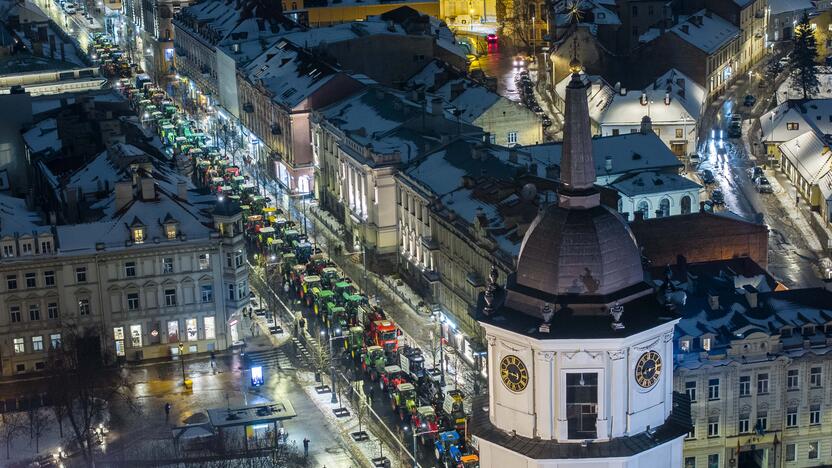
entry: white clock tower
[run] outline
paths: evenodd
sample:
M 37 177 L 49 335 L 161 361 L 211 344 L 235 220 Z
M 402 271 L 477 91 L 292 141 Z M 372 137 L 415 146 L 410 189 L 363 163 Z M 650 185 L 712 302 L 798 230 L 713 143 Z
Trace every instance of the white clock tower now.
M 503 288 L 497 286 L 495 269 L 477 315 L 488 342 L 489 397 L 475 401 L 470 428 L 483 468 L 546 467 L 650 467 L 682 467 L 682 440 L 690 428 L 689 402 L 672 391 L 673 331 L 678 319 L 675 306 L 682 294 L 664 290 L 658 294 L 645 282 L 638 247 L 626 222 L 614 211 L 600 204 L 600 195 L 593 185 L 596 178 L 585 88 L 577 73 L 581 66 L 573 60 L 573 77 L 567 88 L 561 180 L 557 204 L 546 208 L 534 221 L 525 235 L 516 268 Z

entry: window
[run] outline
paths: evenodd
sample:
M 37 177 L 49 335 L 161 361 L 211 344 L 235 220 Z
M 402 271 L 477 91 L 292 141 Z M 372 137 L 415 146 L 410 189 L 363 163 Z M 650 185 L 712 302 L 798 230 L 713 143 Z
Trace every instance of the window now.
M 719 455 L 717 454 L 712 454 L 708 455 L 708 467 L 706 468 L 720 468 L 719 461 Z
M 795 461 L 796 459 L 796 445 L 794 444 L 787 444 L 785 450 L 785 457 L 786 461 Z
M 568 439 L 593 439 L 597 437 L 596 426 L 598 394 L 598 373 L 568 373 L 566 377 L 566 404 L 568 435 Z
M 750 425 L 749 415 L 745 414 L 744 415 L 740 415 L 738 422 L 738 432 L 741 434 L 748 433 L 749 431 L 749 423 Z
M 76 273 L 76 282 L 79 283 L 85 283 L 87 280 L 87 272 L 86 267 L 77 267 L 75 271 Z
M 59 313 L 58 304 L 54 302 L 49 302 L 47 306 L 48 319 L 58 319 L 59 317 Z
M 132 347 L 138 348 L 142 346 L 142 336 L 141 325 L 131 325 L 130 328 L 131 343 Z
M 649 203 L 645 200 L 641 200 L 643 201 L 640 201 L 637 207 L 637 211 L 642 213 L 643 217 L 643 219 L 648 219 L 649 217 Z
M 767 394 L 769 390 L 769 377 L 768 373 L 762 373 L 757 375 L 757 394 Z
M 209 268 L 210 264 L 210 254 L 205 253 L 207 254 L 200 254 L 198 263 L 199 267 L 200 270 L 204 270 Z
M 757 421 L 754 429 L 760 432 L 764 432 L 767 428 L 767 411 L 758 411 L 757 417 Z
M 633 17 L 637 17 L 638 15 L 638 7 L 635 5 L 633 5 L 631 9 L 632 15 Z
M 186 333 L 187 341 L 197 341 L 198 339 L 197 321 L 195 317 L 191 319 L 186 319 L 185 324 L 186 322 Z
M 136 275 L 136 263 L 131 261 L 132 262 L 126 262 L 125 265 L 125 276 L 128 277 L 135 277 Z
M 690 349 L 690 340 L 685 339 L 680 341 L 680 351 L 684 352 L 688 352 Z M 619 204 L 621 204 L 621 200 L 619 200 Z M 621 211 L 621 207 L 619 207 L 619 211 Z
M 179 341 L 179 323 L 177 319 L 173 321 L 169 321 L 167 325 L 168 331 L 168 343 L 175 343 Z
M 173 273 L 173 258 L 169 257 L 165 257 L 167 258 L 163 258 L 163 274 L 166 274 Z
M 215 318 L 216 317 L 210 316 L 208 317 L 204 317 L 203 322 L 204 320 L 205 340 L 212 339 L 216 339 Z
M 612 129 L 612 135 L 615 136 L 619 135 L 620 133 L 620 129 Z
M 32 243 L 30 242 L 23 242 L 25 243 L 21 243 L 21 248 L 23 255 L 27 255 L 32 253 Z
M 235 252 L 235 258 L 234 256 L 235 262 L 235 266 L 238 268 L 242 267 L 244 263 L 244 256 L 242 251 L 240 250 L 239 250 Z
M 14 338 L 13 342 L 14 352 L 16 354 L 21 354 L 25 352 L 25 346 L 24 339 L 22 338 Z
M 52 251 L 52 245 L 51 241 L 47 240 L 45 240 L 41 242 L 41 253 L 51 253 Z
M 57 334 L 51 334 L 50 337 L 50 344 L 52 349 L 56 349 L 60 348 L 62 343 L 61 339 L 61 335 L 59 333 Z
M 165 226 L 166 235 L 167 239 L 171 240 L 176 238 L 177 236 L 177 228 L 176 223 L 167 223 Z
M 517 132 L 515 131 L 511 131 L 513 132 L 508 132 L 507 137 L 507 141 L 508 145 L 517 144 Z
M 739 376 L 739 396 L 746 396 L 750 395 L 750 376 Z
M 662 198 L 659 205 L 659 210 L 661 214 L 660 216 L 662 217 L 666 217 L 670 215 L 670 200 L 667 198 Z
M 8 275 L 6 276 L 7 282 L 7 289 L 12 290 L 18 289 L 17 288 L 17 279 L 16 275 Z
M 236 300 L 235 293 L 235 285 L 233 284 L 228 284 L 228 300 L 230 301 L 234 301 Z
M 43 351 L 43 337 L 41 336 L 35 336 L 33 337 L 32 338 L 32 350 L 35 351 Z
M 55 284 L 55 272 L 50 270 L 49 271 L 45 271 L 43 274 L 44 278 L 44 283 L 47 287 L 56 285 Z
M 690 430 L 686 435 L 686 439 L 695 439 L 696 435 L 696 427 L 694 422 L 692 422 L 691 425 Z
M 654 16 L 654 7 L 653 5 L 649 5 L 648 8 L 648 15 L 652 16 L 653 14 Z
M 708 396 L 709 400 L 715 400 L 719 399 L 719 385 L 720 383 L 718 378 L 714 379 L 709 379 L 708 388 Z
M 242 299 L 246 298 L 247 294 L 248 294 L 247 283 L 246 281 L 242 281 L 237 284 L 238 300 L 242 300 Z
M 25 274 L 25 280 L 26 288 L 35 288 L 37 287 L 36 278 L 36 273 L 34 272 L 30 272 Z
M 9 308 L 10 322 L 14 323 L 22 321 L 21 320 L 21 316 L 20 307 L 16 305 L 10 305 Z
M 797 407 L 791 407 L 787 409 L 786 418 L 786 427 L 797 427 L 798 422 Z
M 810 425 L 817 425 L 821 423 L 821 417 L 820 404 L 812 404 L 810 406 L 809 417 L 809 421 Z
M 697 394 L 696 393 L 697 386 L 696 381 L 687 381 L 685 384 L 685 388 L 687 395 L 690 399 L 691 402 L 695 402 Z
M 799 369 L 790 369 L 787 373 L 787 389 L 792 390 L 797 389 L 799 382 Z
M 89 299 L 83 298 L 85 299 L 79 299 L 78 301 L 78 305 L 79 315 L 84 316 L 89 315 L 90 313 L 90 303 Z
M 144 242 L 145 236 L 145 232 L 143 227 L 140 227 L 132 229 L 133 238 L 133 242 L 137 244 L 140 244 Z
M 176 290 L 174 289 L 167 289 L 164 291 L 165 301 L 165 305 L 168 307 L 176 306 Z
M 15 256 L 14 249 L 15 248 L 11 245 L 4 245 L 3 248 L 3 257 L 11 257 Z
M 696 458 L 694 457 L 686 457 L 684 463 L 684 468 L 696 468 Z
M 40 319 L 40 314 L 39 305 L 37 304 L 30 304 L 29 307 L 29 313 L 30 321 L 39 321 Z
M 201 302 L 206 303 L 213 302 L 213 286 L 209 284 L 210 285 L 201 285 Z
M 787 130 L 798 130 L 799 128 L 799 123 L 793 122 L 788 122 L 787 125 Z
M 703 350 L 708 351 L 710 351 L 711 347 L 711 338 L 703 338 L 702 341 L 702 346 Z
M 679 128 L 676 128 L 675 131 L 675 138 L 680 139 L 678 138 L 683 138 L 683 129 Z
M 810 442 L 808 448 L 808 459 L 817 459 L 819 450 L 818 451 L 819 446 L 819 442 L 817 441 L 813 441 L 815 442 Z
M 227 267 L 232 268 L 233 268 L 233 257 L 231 252 L 227 252 L 226 255 L 226 261 Z
M 139 293 L 135 292 L 133 293 L 128 293 L 127 296 L 127 300 L 128 310 L 138 310 L 140 306 L 139 303 Z
M 810 387 L 818 387 L 822 386 L 822 368 L 819 366 L 810 368 Z
M 708 437 L 715 437 L 719 435 L 719 417 L 710 417 L 708 424 Z

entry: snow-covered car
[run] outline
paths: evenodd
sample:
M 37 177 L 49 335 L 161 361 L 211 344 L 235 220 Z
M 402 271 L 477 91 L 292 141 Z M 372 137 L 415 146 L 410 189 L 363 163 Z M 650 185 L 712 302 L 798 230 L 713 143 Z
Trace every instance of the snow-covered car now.
M 759 193 L 772 193 L 773 191 L 772 187 L 769 182 L 765 176 L 759 176 L 755 181 L 755 187 Z

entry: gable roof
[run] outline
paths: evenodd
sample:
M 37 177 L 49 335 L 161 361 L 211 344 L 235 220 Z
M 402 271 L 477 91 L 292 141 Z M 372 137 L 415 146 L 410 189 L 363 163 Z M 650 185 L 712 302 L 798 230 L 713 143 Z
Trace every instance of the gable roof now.
M 677 25 L 670 29 L 670 31 L 695 47 L 708 54 L 715 52 L 728 42 L 738 37 L 739 33 L 739 28 L 715 14 L 703 9 L 693 14 L 684 21 L 679 22 Z

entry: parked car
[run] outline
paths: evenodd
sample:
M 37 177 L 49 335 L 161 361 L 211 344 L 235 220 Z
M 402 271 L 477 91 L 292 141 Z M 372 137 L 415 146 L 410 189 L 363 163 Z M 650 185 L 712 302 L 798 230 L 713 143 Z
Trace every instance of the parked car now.
M 700 174 L 701 179 L 704 184 L 709 185 L 715 183 L 715 179 L 714 175 L 711 170 L 705 169 Z
M 749 176 L 751 180 L 756 182 L 757 178 L 764 177 L 764 172 L 761 166 L 752 166 L 748 171 Z
M 769 182 L 765 176 L 759 176 L 755 181 L 755 187 L 759 193 L 772 193 L 773 189 Z
M 723 205 L 725 202 L 724 193 L 719 189 L 715 189 L 711 194 L 711 201 L 716 205 Z
M 72 15 L 76 13 L 75 7 L 69 6 L 65 9 L 66 14 Z
M 742 135 L 742 127 L 741 123 L 737 122 L 732 122 L 728 130 L 728 134 L 729 138 L 740 138 Z
M 756 102 L 756 98 L 752 95 L 746 95 L 744 99 L 744 106 L 749 107 L 753 107 Z
M 689 160 L 690 164 L 695 165 L 699 164 L 700 162 L 700 155 L 697 153 L 693 153 L 689 155 Z
M 498 42 L 498 38 L 497 34 L 491 33 L 486 36 L 487 43 L 492 44 L 494 44 Z

